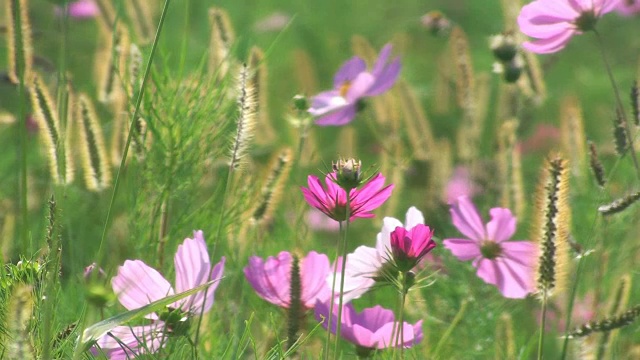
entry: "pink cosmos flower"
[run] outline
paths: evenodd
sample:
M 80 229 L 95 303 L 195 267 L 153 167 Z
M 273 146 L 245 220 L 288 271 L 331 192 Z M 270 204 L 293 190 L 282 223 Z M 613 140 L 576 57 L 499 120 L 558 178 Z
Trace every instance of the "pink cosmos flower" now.
M 99 8 L 94 0 L 78 0 L 68 4 L 69 17 L 77 19 L 84 19 L 96 17 L 99 13 Z M 55 13 L 59 16 L 63 16 L 63 11 L 61 7 L 56 6 Z
M 632 16 L 640 14 L 640 0 L 621 0 L 618 4 L 615 9 L 616 12 L 623 16 Z
M 161 340 L 164 333 L 174 331 L 180 323 L 171 323 L 169 314 L 179 312 L 178 321 L 182 322 L 190 316 L 208 312 L 213 304 L 215 291 L 223 274 L 225 260 L 224 256 L 212 269 L 206 245 L 202 231 L 194 231 L 194 238 L 188 238 L 179 246 L 174 259 L 176 274 L 175 290 L 167 280 L 156 270 L 150 267 L 140 260 L 128 260 L 119 268 L 118 273 L 111 281 L 113 289 L 120 303 L 128 310 L 134 310 L 160 299 L 195 288 L 206 283 L 211 280 L 217 280 L 205 291 L 198 292 L 168 306 L 167 312 L 162 314 L 152 313 L 148 314 L 144 317 L 153 321 L 152 325 L 131 327 L 125 326 L 117 327 L 99 339 L 97 343 L 112 359 L 125 358 L 131 354 L 142 353 L 148 350 L 154 352 L 164 345 Z M 136 339 L 145 340 L 144 346 Z M 121 343 L 128 346 L 123 350 Z
M 537 248 L 534 243 L 526 241 L 508 241 L 516 231 L 516 219 L 508 208 L 494 208 L 490 209 L 491 220 L 485 226 L 474 204 L 467 197 L 460 197 L 456 203 L 452 204 L 451 213 L 454 226 L 468 238 L 450 238 L 443 241 L 444 246 L 452 252 L 461 261 L 473 260 L 473 264 L 477 269 L 477 275 L 487 283 L 495 285 L 506 298 L 523 298 L 534 291 L 534 268 L 537 255 Z
M 406 322 L 402 323 L 404 334 L 404 343 L 395 345 L 393 337 L 394 326 L 399 329 L 398 322 L 396 322 L 393 312 L 380 306 L 376 306 L 372 308 L 366 308 L 358 314 L 350 303 L 342 307 L 342 311 L 341 336 L 346 340 L 360 347 L 371 349 L 382 349 L 401 346 L 408 348 L 418 344 L 423 338 L 422 327 L 422 320 L 412 325 Z M 322 322 L 322 325 L 326 330 L 328 321 L 329 313 L 329 304 L 318 302 L 315 307 L 315 316 L 317 320 Z M 330 331 L 335 334 L 337 327 L 338 307 L 334 306 L 331 322 L 332 327 Z
M 468 168 L 464 166 L 457 166 L 455 169 L 445 188 L 445 199 L 447 204 L 450 204 L 456 201 L 459 196 L 466 196 L 471 198 L 479 192 L 479 186 L 472 180 L 470 172 Z
M 391 233 L 398 227 L 403 227 L 410 231 L 419 225 L 424 225 L 424 216 L 416 207 L 410 207 L 406 214 L 404 226 L 401 221 L 392 217 L 385 217 L 383 220 L 383 225 L 381 230 L 377 235 L 376 247 L 360 246 L 352 253 L 348 254 L 347 258 L 345 274 L 344 301 L 348 302 L 361 296 L 368 291 L 376 284 L 376 280 L 385 280 L 385 272 L 391 257 Z M 333 280 L 332 274 L 327 280 L 330 285 Z M 342 278 L 339 271 L 336 275 L 337 279 Z M 430 253 L 424 258 L 429 258 Z
M 325 179 L 326 188 L 323 187 L 318 177 L 311 175 L 308 176 L 308 184 L 309 188 L 301 187 L 305 200 L 311 205 L 324 213 L 331 218 L 337 221 L 342 221 L 346 220 L 346 208 L 347 198 L 346 191 L 336 184 L 336 172 L 328 173 Z M 393 183 L 384 187 L 385 177 L 381 174 L 377 174 L 360 189 L 355 188 L 349 191 L 350 205 L 350 222 L 357 218 L 370 218 L 375 216 L 370 212 L 383 204 L 390 196 L 394 187 Z
M 365 61 L 359 57 L 355 56 L 343 64 L 334 77 L 334 89 L 323 92 L 313 97 L 311 107 L 308 111 L 311 115 L 317 118 L 316 124 L 324 126 L 328 125 L 339 126 L 344 125 L 352 121 L 359 109 L 359 102 L 362 98 L 379 95 L 391 88 L 397 79 L 401 66 L 399 58 L 394 59 L 391 63 L 387 62 L 392 49 L 391 44 L 386 44 L 383 48 L 371 71 L 367 71 Z
M 279 253 L 277 257 L 270 257 L 265 260 L 255 256 L 250 257 L 248 266 L 243 269 L 248 281 L 260 297 L 273 304 L 285 308 L 289 308 L 291 301 L 291 266 L 293 258 L 291 254 L 283 251 Z M 300 260 L 301 296 L 302 305 L 307 309 L 313 308 L 318 300 L 323 301 L 330 297 L 331 290 L 327 285 L 325 280 L 330 271 L 329 259 L 326 255 L 311 251 L 306 257 Z
M 336 220 L 329 218 L 323 213 L 315 208 L 311 208 L 306 214 L 305 218 L 308 225 L 310 229 L 317 231 L 334 232 L 338 232 L 340 228 L 340 224 Z
M 598 19 L 603 15 L 615 9 L 621 0 L 536 0 L 524 6 L 517 19 L 521 32 L 538 40 L 522 43 L 525 49 L 535 53 L 552 53 L 563 49 L 570 40 L 573 35 L 580 34 L 586 31 L 593 30 Z
M 433 231 L 429 227 L 422 224 L 418 224 L 408 231 L 404 228 L 399 226 L 391 233 L 391 248 L 394 261 L 399 270 L 404 272 L 409 271 L 428 253 L 437 245 L 432 239 Z

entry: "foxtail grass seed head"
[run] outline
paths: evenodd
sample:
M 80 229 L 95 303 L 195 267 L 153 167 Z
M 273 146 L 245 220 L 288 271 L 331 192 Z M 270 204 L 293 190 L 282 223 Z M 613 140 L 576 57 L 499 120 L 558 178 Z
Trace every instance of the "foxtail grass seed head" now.
M 608 204 L 598 207 L 598 211 L 603 215 L 610 215 L 624 211 L 626 209 L 640 199 L 640 191 L 637 191 L 626 195 Z
M 110 34 L 116 23 L 116 12 L 113 6 L 113 0 L 96 0 L 96 4 L 98 5 L 99 11 L 98 21 L 99 27 L 100 32 L 104 35 Z
M 603 166 L 599 159 L 598 155 L 597 150 L 594 143 L 588 140 L 590 162 L 590 166 L 597 183 L 600 187 L 604 188 L 606 182 L 605 171 Z
M 568 96 L 562 100 L 560 120 L 561 122 L 560 131 L 561 139 L 564 152 L 569 155 L 571 167 L 571 172 L 573 176 L 581 176 L 584 172 L 586 165 L 586 150 L 585 146 L 587 142 L 585 133 L 581 106 L 577 98 L 573 96 Z
M 311 56 L 303 49 L 295 49 L 292 54 L 294 66 L 294 74 L 298 84 L 298 87 L 303 94 L 311 94 L 316 92 L 318 88 L 318 82 L 316 72 L 316 67 Z
M 224 78 L 229 70 L 231 61 L 230 56 L 230 51 L 235 39 L 235 35 L 228 15 L 226 11 L 219 8 L 213 7 L 209 9 L 209 18 L 211 27 L 208 68 L 209 74 L 214 75 L 219 79 Z
M 437 36 L 445 35 L 449 33 L 452 27 L 452 21 L 447 18 L 441 11 L 433 10 L 428 12 L 420 18 L 422 26 L 428 30 L 432 35 Z
M 452 59 L 455 66 L 457 101 L 460 107 L 468 111 L 475 105 L 475 75 L 472 64 L 468 40 L 466 35 L 460 27 L 457 26 L 453 28 L 450 37 L 450 47 Z
M 266 222 L 270 220 L 281 197 L 283 189 L 287 181 L 292 164 L 292 150 L 289 148 L 285 148 L 277 155 L 269 169 L 269 174 L 262 188 L 260 197 L 257 202 L 258 206 L 253 209 L 251 218 L 253 222 L 258 224 Z
M 29 324 L 32 318 L 34 304 L 33 287 L 29 285 L 21 284 L 15 284 L 12 289 L 7 309 L 7 318 L 6 331 L 9 336 L 5 336 L 4 344 L 6 353 L 4 354 L 9 359 L 36 359 L 36 354 L 32 343 L 31 334 L 29 330 Z
M 634 123 L 636 126 L 640 126 L 640 92 L 639 90 L 637 81 L 634 81 L 634 82 L 631 89 L 630 95 L 632 111 L 633 119 Z
M 418 160 L 426 160 L 435 152 L 435 139 L 431 128 L 430 121 L 419 100 L 414 90 L 404 81 L 398 81 L 395 88 L 398 92 L 398 97 L 400 104 L 403 119 L 405 120 L 405 124 L 409 141 L 413 149 L 413 156 Z
M 153 21 L 154 17 L 151 5 L 152 1 L 144 0 L 129 0 L 125 2 L 125 9 L 128 17 L 133 27 L 136 36 L 136 40 L 141 43 L 144 44 L 148 43 L 153 37 L 156 29 Z
M 87 95 L 79 94 L 77 104 L 77 119 L 78 129 L 80 136 L 80 152 L 86 185 L 89 190 L 95 191 L 99 191 L 103 190 L 109 186 L 111 181 L 111 168 L 106 149 L 103 134 L 93 104 Z
M 517 139 L 517 129 L 520 122 L 516 119 L 511 119 L 504 122 L 499 129 L 498 136 L 498 143 L 497 162 L 500 179 L 500 192 L 501 206 L 505 208 L 514 209 L 517 217 L 522 218 L 525 209 L 524 192 L 522 173 L 520 150 L 516 147 Z
M 268 105 L 268 70 L 265 61 L 264 52 L 259 47 L 255 46 L 251 48 L 249 57 L 248 66 L 252 71 L 251 78 L 252 85 L 256 90 L 256 107 L 257 121 L 256 130 L 261 135 L 255 139 L 262 144 L 268 144 L 273 143 L 276 138 L 276 134 L 270 121 Z
M 296 342 L 301 320 L 303 318 L 302 305 L 302 285 L 299 259 L 297 255 L 292 255 L 290 279 L 290 300 L 287 312 L 287 348 L 291 349 Z
M 363 59 L 370 64 L 377 58 L 377 51 L 364 36 L 358 35 L 353 35 L 351 38 L 351 46 L 353 54 Z
M 139 48 L 135 43 L 131 43 L 128 55 L 128 70 L 127 74 L 128 84 L 128 92 L 132 97 L 140 89 L 142 82 L 142 72 L 143 58 L 142 53 Z
M 532 238 L 539 243 L 540 255 L 536 268 L 536 287 L 542 298 L 547 298 L 555 292 L 562 290 L 566 284 L 567 268 L 569 264 L 569 254 L 570 210 L 568 203 L 569 171 L 567 161 L 557 155 L 552 155 L 545 163 L 537 194 L 537 208 L 534 214 L 534 233 Z
M 338 136 L 337 142 L 338 154 L 342 154 L 348 157 L 352 156 L 356 153 L 358 148 L 357 139 L 358 130 L 353 127 L 345 127 Z
M 120 27 L 117 27 L 114 32 L 106 48 L 99 50 L 96 56 L 97 61 L 98 95 L 98 99 L 101 103 L 110 105 L 119 100 L 123 97 L 122 76 L 123 78 L 127 56 L 127 52 L 129 49 L 129 41 L 127 32 Z
M 546 90 L 546 86 L 543 75 L 542 68 L 536 54 L 528 51 L 523 51 L 522 54 L 524 61 L 526 65 L 524 67 L 527 81 L 518 82 L 523 93 L 529 95 L 535 104 L 541 104 L 547 96 Z
M 623 114 L 620 112 L 621 110 L 617 108 L 616 111 L 616 116 L 614 120 L 614 127 L 613 132 L 616 151 L 619 156 L 623 156 L 626 151 L 627 151 L 628 145 L 626 133 L 626 122 Z
M 607 332 L 627 326 L 633 323 L 640 315 L 640 305 L 635 305 L 635 306 L 618 315 L 608 317 L 602 320 L 589 322 L 575 329 L 567 335 L 570 338 L 575 338 L 587 336 L 595 332 Z
M 8 48 L 7 47 L 8 59 L 8 76 L 10 81 L 15 84 L 19 83 L 21 77 L 26 83 L 31 82 L 33 62 L 33 53 L 30 22 L 28 16 L 28 4 L 27 0 L 5 0 L 5 15 L 8 22 L 6 29 L 7 29 Z
M 514 336 L 513 323 L 511 315 L 508 313 L 503 313 L 499 319 L 496 328 L 496 354 L 498 359 L 512 359 L 516 358 L 516 346 Z
M 47 155 L 51 176 L 55 184 L 64 183 L 59 162 L 59 150 L 63 149 L 60 143 L 60 123 L 58 117 L 58 111 L 53 102 L 48 89 L 42 82 L 39 76 L 36 75 L 30 88 L 30 96 L 35 120 L 38 125 L 40 137 L 47 148 Z
M 249 79 L 250 75 L 250 71 L 246 64 L 241 67 L 238 77 L 238 97 L 237 101 L 238 109 L 237 130 L 232 144 L 229 165 L 232 170 L 240 167 L 248 149 L 250 142 L 254 135 L 255 120 L 256 114 L 255 89 Z

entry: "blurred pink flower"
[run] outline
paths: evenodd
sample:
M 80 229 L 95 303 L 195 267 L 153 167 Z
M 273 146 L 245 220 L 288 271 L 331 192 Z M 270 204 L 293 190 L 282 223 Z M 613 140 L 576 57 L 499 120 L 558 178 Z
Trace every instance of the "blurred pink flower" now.
M 526 35 L 536 39 L 532 42 L 526 42 L 522 44 L 526 50 L 536 53 L 552 53 L 563 49 L 573 36 L 594 29 L 597 20 L 603 15 L 614 10 L 620 0 L 536 0 L 524 6 L 517 19 L 520 30 Z
M 266 261 L 256 256 L 249 257 L 249 265 L 244 268 L 246 278 L 258 295 L 270 303 L 287 309 L 291 302 L 291 266 L 293 258 L 291 254 L 283 251 L 279 253 L 277 257 L 268 257 Z M 326 278 L 330 271 L 329 259 L 326 255 L 311 251 L 306 257 L 300 260 L 301 296 L 302 305 L 307 309 L 313 308 L 318 300 L 323 302 L 330 297 L 331 290 L 326 283 Z
M 308 203 L 336 221 L 342 221 L 346 220 L 346 208 L 347 198 L 346 191 L 336 184 L 336 173 L 333 172 L 326 175 L 325 181 L 326 189 L 322 185 L 318 177 L 311 175 L 308 176 L 308 184 L 309 188 L 301 187 L 305 199 Z M 378 174 L 371 179 L 360 189 L 355 188 L 349 191 L 350 205 L 350 209 L 349 213 L 351 222 L 356 218 L 370 218 L 375 216 L 370 212 L 383 204 L 390 196 L 394 187 L 393 183 L 384 187 L 385 177 L 380 174 Z
M 343 64 L 334 77 L 334 89 L 323 92 L 313 97 L 311 107 L 308 111 L 312 116 L 317 118 L 316 124 L 323 126 L 329 125 L 338 126 L 345 125 L 353 120 L 359 108 L 359 102 L 362 98 L 380 95 L 393 86 L 400 72 L 401 66 L 399 58 L 394 59 L 391 63 L 387 63 L 392 48 L 391 44 L 387 44 L 383 48 L 371 71 L 367 72 L 365 61 L 359 57 L 355 56 Z
M 404 334 L 404 343 L 395 345 L 392 337 L 394 333 L 394 327 L 399 327 L 394 316 L 393 311 L 377 306 L 370 308 L 366 308 L 358 314 L 350 303 L 342 307 L 342 311 L 341 336 L 346 340 L 360 347 L 371 349 L 383 349 L 391 347 L 397 347 L 401 345 L 408 348 L 418 344 L 423 338 L 422 327 L 422 319 L 413 325 L 406 322 L 402 323 Z M 328 321 L 329 314 L 329 303 L 319 303 L 315 305 L 315 316 L 317 320 L 322 322 L 322 325 L 326 330 Z M 331 323 L 332 328 L 329 330 L 335 334 L 337 327 L 338 307 L 334 305 Z M 395 329 L 397 333 L 400 329 Z
M 77 19 L 83 19 L 92 18 L 98 16 L 100 10 L 98 6 L 94 0 L 78 0 L 68 4 L 69 17 Z M 57 16 L 63 16 L 63 9 L 56 5 L 55 12 Z
M 339 222 L 326 216 L 325 214 L 318 210 L 313 208 L 306 212 L 306 220 L 307 224 L 311 229 L 316 231 L 337 232 L 339 231 L 340 226 Z
M 166 315 L 176 311 L 180 312 L 179 321 L 194 315 L 208 312 L 213 304 L 215 291 L 222 276 L 225 260 L 224 256 L 212 269 L 202 231 L 194 231 L 194 238 L 188 238 L 179 246 L 174 259 L 176 274 L 175 290 L 167 280 L 156 270 L 150 267 L 140 260 L 128 260 L 119 268 L 118 273 L 111 281 L 113 289 L 117 296 L 120 303 L 128 310 L 134 310 L 160 299 L 195 288 L 206 283 L 211 280 L 217 280 L 206 291 L 201 291 L 186 297 L 168 306 L 167 313 L 158 314 L 152 312 L 144 317 L 153 320 L 153 324 L 146 326 L 121 326 L 117 327 L 98 339 L 97 343 L 104 352 L 108 354 L 110 359 L 123 359 L 132 354 L 140 354 L 148 350 L 154 352 L 164 345 L 161 340 L 166 333 L 174 330 L 178 324 L 172 323 Z M 144 347 L 139 341 L 144 340 Z M 127 345 L 124 350 L 122 344 Z
M 492 219 L 485 226 L 474 204 L 467 197 L 460 197 L 456 203 L 452 204 L 451 213 L 454 226 L 468 238 L 450 238 L 443 241 L 444 246 L 452 252 L 461 261 L 473 260 L 473 266 L 477 268 L 477 275 L 487 283 L 495 285 L 506 298 L 523 298 L 534 291 L 534 266 L 537 255 L 537 248 L 534 243 L 526 241 L 508 241 L 516 231 L 516 219 L 508 208 L 491 208 L 490 213 Z
M 621 15 L 626 16 L 632 16 L 640 14 L 640 0 L 621 0 L 618 4 L 614 10 Z
M 454 171 L 453 174 L 447 183 L 445 190 L 446 202 L 449 204 L 453 203 L 461 196 L 466 196 L 471 198 L 479 192 L 479 186 L 473 182 L 469 169 L 464 166 L 457 166 Z
M 391 234 L 391 248 L 394 262 L 400 271 L 408 272 L 417 265 L 420 260 L 436 246 L 436 243 L 432 240 L 433 232 L 429 227 L 422 224 L 417 224 L 408 231 L 402 227 L 396 227 Z
M 559 296 L 554 298 L 554 302 L 549 303 L 547 310 L 545 327 L 548 332 L 555 327 L 558 332 L 566 332 L 567 296 L 562 294 Z M 571 324 L 575 325 L 585 323 L 594 320 L 595 316 L 595 298 L 593 292 L 589 292 L 582 298 L 576 297 L 574 301 L 571 320 Z M 541 312 L 538 308 L 535 314 L 536 320 L 539 325 Z
M 291 20 L 291 16 L 290 16 L 283 12 L 277 11 L 259 20 L 254 26 L 255 31 L 260 32 L 265 32 L 278 31 L 284 29 Z
M 537 124 L 533 134 L 518 144 L 520 150 L 522 154 L 530 153 L 536 151 L 545 151 L 556 144 L 560 137 L 560 132 L 557 127 L 549 124 Z

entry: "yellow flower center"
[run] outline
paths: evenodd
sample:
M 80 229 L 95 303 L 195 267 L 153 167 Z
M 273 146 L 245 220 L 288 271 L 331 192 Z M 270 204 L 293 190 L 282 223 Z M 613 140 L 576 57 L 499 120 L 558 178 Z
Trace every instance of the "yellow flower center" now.
M 345 81 L 340 87 L 339 89 L 339 93 L 341 97 L 345 97 L 351 85 L 351 83 L 350 81 Z

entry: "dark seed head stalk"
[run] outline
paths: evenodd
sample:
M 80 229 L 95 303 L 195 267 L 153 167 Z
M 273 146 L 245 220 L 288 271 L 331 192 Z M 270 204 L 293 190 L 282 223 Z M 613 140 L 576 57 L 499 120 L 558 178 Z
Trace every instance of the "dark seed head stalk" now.
M 291 349 L 297 340 L 297 334 L 300 327 L 300 322 L 303 316 L 302 308 L 301 295 L 302 290 L 299 259 L 297 255 L 293 255 L 291 266 L 290 289 L 290 302 L 288 310 L 287 339 L 287 349 Z
M 609 215 L 621 212 L 626 209 L 634 203 L 640 199 L 640 190 L 635 192 L 631 193 L 619 198 L 608 204 L 600 206 L 598 209 L 599 212 L 604 215 Z
M 633 323 L 640 315 L 640 303 L 622 313 L 619 315 L 608 317 L 602 320 L 589 322 L 577 328 L 566 336 L 570 338 L 584 337 L 595 332 L 607 332 L 627 326 Z
M 596 181 L 600 187 L 604 188 L 606 181 L 604 168 L 602 164 L 599 159 L 598 155 L 597 150 L 594 143 L 590 141 L 588 141 L 590 161 L 590 166 L 595 177 Z

